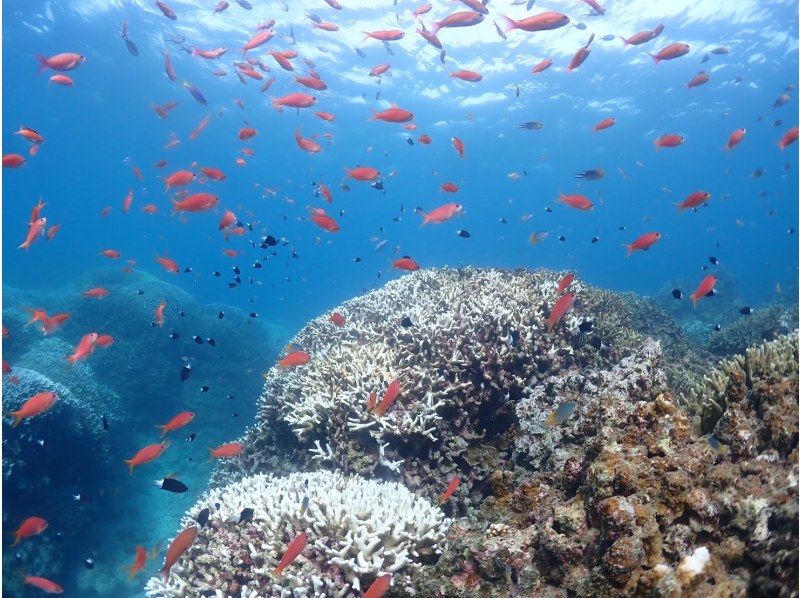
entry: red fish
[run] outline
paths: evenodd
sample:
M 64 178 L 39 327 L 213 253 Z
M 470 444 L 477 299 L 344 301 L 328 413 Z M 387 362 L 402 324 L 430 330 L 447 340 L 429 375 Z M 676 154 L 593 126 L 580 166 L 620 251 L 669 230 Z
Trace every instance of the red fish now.
M 363 598 L 382 598 L 382 597 L 390 587 L 393 576 L 391 573 L 386 573 L 376 578 L 363 595 Z
M 689 195 L 681 202 L 677 204 L 679 210 L 692 209 L 704 204 L 710 200 L 711 196 L 710 192 L 700 191 L 695 191 Z
M 553 329 L 564 316 L 573 306 L 575 299 L 575 293 L 568 293 L 559 297 L 552 309 L 549 316 L 546 321 L 546 324 L 548 331 L 552 331 Z
M 270 40 L 274 35 L 274 31 L 267 29 L 260 31 L 247 42 L 243 47 L 243 53 L 256 48 L 270 41 Z
M 60 229 L 61 225 L 62 224 L 56 224 L 50 227 L 49 227 L 45 236 L 48 241 L 54 238 Z
M 689 89 L 703 85 L 708 82 L 710 78 L 709 74 L 705 71 L 702 71 L 697 74 L 686 84 L 686 88 Z
M 567 71 L 573 71 L 582 65 L 588 57 L 591 51 L 591 44 L 594 39 L 594 34 L 592 34 L 589 39 L 586 45 L 579 49 L 572 57 L 567 67 Z
M 296 77 L 295 80 L 298 83 L 306 87 L 316 90 L 323 91 L 327 89 L 327 85 L 320 79 L 313 77 Z
M 199 212 L 206 211 L 215 207 L 218 202 L 217 197 L 207 193 L 196 193 L 182 200 L 172 200 L 173 206 L 173 213 L 180 212 Z
M 241 141 L 245 141 L 252 138 L 258 134 L 257 130 L 251 127 L 246 127 L 239 130 L 238 136 Z
M 396 268 L 401 270 L 412 271 L 416 271 L 420 269 L 420 265 L 414 260 L 407 256 L 394 260 L 391 264 Z
M 568 273 L 562 278 L 557 287 L 557 294 L 559 295 L 565 291 L 574 281 L 577 277 L 572 273 Z
M 656 63 L 667 60 L 672 60 L 688 53 L 690 49 L 689 45 L 682 43 L 672 43 L 665 47 L 655 54 L 648 53 L 654 61 Z
M 148 555 L 146 548 L 141 546 L 137 546 L 135 550 L 136 553 L 134 563 L 127 567 L 129 574 L 129 579 L 132 579 L 142 570 L 146 563 Z
M 484 20 L 484 15 L 477 12 L 469 11 L 461 11 L 451 14 L 441 21 L 429 23 L 430 31 L 435 35 L 443 28 L 450 28 L 474 26 L 480 23 Z
M 83 293 L 83 296 L 87 298 L 96 298 L 101 299 L 109 294 L 109 292 L 106 288 L 100 287 L 95 287 L 89 289 Z
M 368 32 L 362 32 L 365 36 L 362 41 L 372 38 L 384 42 L 401 40 L 406 34 L 401 30 L 378 30 L 380 31 Z
M 455 137 L 451 137 L 451 144 L 458 154 L 460 158 L 464 158 L 464 146 L 463 142 L 459 139 Z
M 26 518 L 14 532 L 15 536 L 15 540 L 11 547 L 15 546 L 21 542 L 22 540 L 32 536 L 37 535 L 45 531 L 48 526 L 47 520 L 36 516 L 32 516 L 27 518 Z
M 329 187 L 324 183 L 319 182 L 317 185 L 319 191 L 323 197 L 328 203 L 332 203 L 333 199 L 332 193 Z
M 325 112 L 317 112 L 314 114 L 323 120 L 330 122 L 334 120 L 335 120 L 335 116 L 333 114 Z
M 83 336 L 71 355 L 66 358 L 70 364 L 74 364 L 78 361 L 87 359 L 93 352 L 98 337 L 97 333 L 93 332 Z
M 304 351 L 298 350 L 290 353 L 278 361 L 278 367 L 282 369 L 290 367 L 294 367 L 306 364 L 310 361 L 310 355 Z
M 636 239 L 630 244 L 624 245 L 627 249 L 627 256 L 629 256 L 635 251 L 648 251 L 661 237 L 661 233 L 657 232 L 649 232 L 644 234 L 643 234 Z
M 179 267 L 176 261 L 172 259 L 166 257 L 156 256 L 156 260 L 167 272 L 174 273 L 179 273 Z
M 44 139 L 41 135 L 34 130 L 28 127 L 20 126 L 19 130 L 18 130 L 13 133 L 21 136 L 25 139 L 31 143 L 36 144 L 43 143 Z
M 400 383 L 398 379 L 393 379 L 388 385 L 383 398 L 378 406 L 373 411 L 378 417 L 382 416 L 392 405 L 398 397 L 400 393 Z
M 504 15 L 499 15 L 499 19 L 502 24 L 500 27 L 504 34 L 508 34 L 511 30 L 518 29 L 529 32 L 534 32 L 552 30 L 562 27 L 568 24 L 570 20 L 567 16 L 557 12 L 551 11 L 547 11 L 542 13 L 524 18 L 518 21 L 511 19 Z
M 455 475 L 451 480 L 445 490 L 442 494 L 439 499 L 439 504 L 443 505 L 457 489 L 461 482 L 461 476 Z
M 479 73 L 474 71 L 464 70 L 459 70 L 457 71 L 452 71 L 449 75 L 453 78 L 457 78 L 465 81 L 472 82 L 478 82 L 482 80 L 483 76 Z
M 155 426 L 161 429 L 161 436 L 163 437 L 167 433 L 183 427 L 189 424 L 195 418 L 195 413 L 190 411 L 186 411 L 176 414 L 167 424 Z
M 322 147 L 311 139 L 302 137 L 300 132 L 298 128 L 294 134 L 297 145 L 303 150 L 309 153 L 319 153 Z
M 414 117 L 413 113 L 392 105 L 389 109 L 378 112 L 373 111 L 372 120 L 380 120 L 393 123 L 405 123 L 411 121 Z
M 651 31 L 647 30 L 639 32 L 626 39 L 620 35 L 619 37 L 623 42 L 625 46 L 630 45 L 640 45 L 650 41 L 659 35 L 663 29 L 663 26 L 659 26 L 656 30 Z
M 196 176 L 194 173 L 188 170 L 179 170 L 165 177 L 165 192 L 174 187 L 185 186 L 195 180 Z
M 567 195 L 560 193 L 558 200 L 559 201 L 573 208 L 584 211 L 593 209 L 593 204 L 586 196 L 578 194 Z
M 553 63 L 552 59 L 546 58 L 548 59 L 544 59 L 533 67 L 531 71 L 534 74 L 538 74 L 551 67 Z
M 732 132 L 729 138 L 726 146 L 728 150 L 730 150 L 741 142 L 746 134 L 746 128 L 739 128 Z
M 145 204 L 141 209 L 141 211 L 146 213 L 147 214 L 154 214 L 158 212 L 158 207 L 154 204 Z
M 75 53 L 61 53 L 50 57 L 38 56 L 36 57 L 40 65 L 39 72 L 49 69 L 60 71 L 67 71 L 72 70 L 80 66 L 85 60 L 85 56 Z
M 392 66 L 388 63 L 384 63 L 386 64 L 381 64 L 374 67 L 370 70 L 369 75 L 373 77 L 377 77 L 388 71 Z
M 345 169 L 347 176 L 353 179 L 361 181 L 373 181 L 379 178 L 381 175 L 380 171 L 370 167 L 362 166 L 358 166 L 351 169 Z
M 345 322 L 345 317 L 341 313 L 337 312 L 333 312 L 329 318 L 330 321 L 336 326 L 340 327 L 344 326 Z
M 684 138 L 682 135 L 669 133 L 671 134 L 665 134 L 661 136 L 655 140 L 655 145 L 657 150 L 661 148 L 669 148 L 676 147 L 684 143 Z
M 23 420 L 39 415 L 49 410 L 54 405 L 58 398 L 57 392 L 40 392 L 26 400 L 18 410 L 9 412 L 9 415 L 14 418 L 14 422 L 13 427 L 17 427 Z
M 164 65 L 164 69 L 165 73 L 171 81 L 175 81 L 177 77 L 176 73 L 171 63 L 171 60 L 168 48 L 165 52 Z
M 108 334 L 99 334 L 95 344 L 102 348 L 107 348 L 114 344 L 115 340 L 113 336 Z
M 701 299 L 706 296 L 714 293 L 717 281 L 717 277 L 714 275 L 709 275 L 704 278 L 694 293 L 690 294 L 690 299 L 691 299 L 694 307 L 696 307 L 696 303 Z
M 159 572 L 166 582 L 169 578 L 171 569 L 175 564 L 188 550 L 192 545 L 196 539 L 198 531 L 198 527 L 192 526 L 182 531 L 171 543 L 167 551 L 165 559 L 165 564 Z
M 58 75 L 58 74 L 50 77 L 49 81 L 56 84 L 64 86 L 73 86 L 74 82 L 69 76 L 63 75 Z
M 199 56 L 202 58 L 210 60 L 218 59 L 227 52 L 227 48 L 223 47 L 206 50 L 201 49 L 196 47 L 191 50 L 191 54 L 195 56 Z
M 130 474 L 131 476 L 135 467 L 152 461 L 160 457 L 169 445 L 169 442 L 165 441 L 164 442 L 148 445 L 139 450 L 131 459 L 123 461 L 129 466 Z
M 58 330 L 70 317 L 70 313 L 59 313 L 45 319 L 42 323 L 42 331 L 44 335 L 48 335 Z
M 33 222 L 29 223 L 26 237 L 22 244 L 19 245 L 18 248 L 28 250 L 30 247 L 39 237 L 44 236 L 47 219 L 42 217 Z
M 305 93 L 295 92 L 286 95 L 280 98 L 272 99 L 272 105 L 279 111 L 281 111 L 283 107 L 306 108 L 313 106 L 316 102 L 316 98 Z
M 430 145 L 432 141 L 431 137 L 426 134 L 424 134 L 420 136 L 419 135 L 418 142 L 426 145 Z
M 222 230 L 228 227 L 236 221 L 236 216 L 232 211 L 228 210 L 224 214 L 218 226 L 218 230 Z
M 216 458 L 229 458 L 238 455 L 243 451 L 245 447 L 242 443 L 236 442 L 232 442 L 221 445 L 216 448 L 210 448 L 210 455 L 209 460 Z
M 164 300 L 154 309 L 154 322 L 157 327 L 162 327 L 165 321 L 164 312 L 165 308 L 167 304 Z
M 795 126 L 786 133 L 781 139 L 778 144 L 781 150 L 783 150 L 790 145 L 797 141 L 798 137 L 798 127 Z
M 324 210 L 317 208 L 311 210 L 309 219 L 322 229 L 328 232 L 338 232 L 340 228 L 339 224 L 329 215 L 325 214 Z
M 298 535 L 290 542 L 277 567 L 274 569 L 273 574 L 276 577 L 280 577 L 282 573 L 296 558 L 303 550 L 305 548 L 307 541 L 307 532 L 303 532 Z
M 455 184 L 451 182 L 446 182 L 441 185 L 441 190 L 445 192 L 451 193 L 455 193 L 459 191 L 459 187 Z
M 201 121 L 194 130 L 190 133 L 189 137 L 192 141 L 196 139 L 203 131 L 206 127 L 210 121 L 210 115 L 206 115 Z
M 160 0 L 156 0 L 155 4 L 157 6 L 164 16 L 172 20 L 177 20 L 177 16 L 174 10 L 168 5 Z
M 429 223 L 438 224 L 446 221 L 460 214 L 463 209 L 463 205 L 456 203 L 449 203 L 438 207 L 426 214 L 422 212 L 423 220 L 421 226 L 424 226 Z
M 211 179 L 215 181 L 221 181 L 227 178 L 224 172 L 216 168 L 206 167 L 200 169 L 202 173 Z
M 617 120 L 613 117 L 608 117 L 603 119 L 595 125 L 594 130 L 595 132 L 607 129 L 615 125 Z
M 36 576 L 24 575 L 23 580 L 26 585 L 31 585 L 49 594 L 59 594 L 63 593 L 63 588 L 58 584 L 44 577 Z
M 25 164 L 26 161 L 24 157 L 18 154 L 10 153 L 12 154 L 6 154 L 2 156 L 2 166 L 6 168 L 17 168 Z
M 434 47 L 442 50 L 443 46 L 437 35 L 425 29 L 424 24 L 422 29 L 416 29 L 415 31 L 420 35 L 430 44 Z

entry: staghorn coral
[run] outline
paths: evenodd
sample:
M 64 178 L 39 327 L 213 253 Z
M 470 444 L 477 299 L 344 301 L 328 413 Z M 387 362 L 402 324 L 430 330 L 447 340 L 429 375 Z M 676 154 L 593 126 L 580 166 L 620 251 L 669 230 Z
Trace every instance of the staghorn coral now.
M 310 364 L 292 369 L 273 368 L 267 373 L 256 424 L 243 439 L 248 448 L 243 457 L 224 466 L 214 478 L 217 485 L 266 469 L 277 461 L 289 460 L 306 467 L 321 463 L 364 475 L 400 479 L 412 489 L 424 488 L 431 495 L 438 495 L 456 472 L 464 478 L 454 500 L 472 503 L 471 493 L 477 502 L 486 492 L 485 481 L 496 468 L 512 467 L 516 421 L 515 404 L 557 372 L 587 368 L 608 369 L 643 341 L 637 327 L 654 327 L 656 307 L 576 281 L 570 289 L 578 294 L 574 307 L 554 332 L 547 332 L 544 322 L 557 297 L 556 286 L 563 275 L 544 270 L 442 269 L 419 271 L 386 284 L 383 288 L 348 301 L 335 309 L 345 316 L 345 325 L 337 328 L 325 314 L 312 321 L 292 339 L 311 354 Z M 379 402 L 389 382 L 398 378 L 402 392 L 393 406 L 382 416 L 367 409 L 368 395 L 376 393 Z M 691 352 L 672 341 L 680 339 L 678 329 L 661 323 L 664 342 L 687 360 Z M 587 319 L 595 323 L 589 339 L 609 341 L 595 347 L 578 331 L 578 324 Z M 285 441 L 280 448 L 274 446 L 276 437 Z
M 725 409 L 727 392 L 732 374 L 744 374 L 747 384 L 751 384 L 754 379 L 772 376 L 796 376 L 798 371 L 798 333 L 794 333 L 783 335 L 772 341 L 767 341 L 747 349 L 744 355 L 736 355 L 721 361 L 717 367 L 709 372 L 700 382 L 695 384 L 678 397 L 689 413 L 695 417 L 697 429 L 704 433 L 710 432 Z
M 760 595 L 795 596 L 798 571 L 797 369 L 784 374 L 766 366 L 796 344 L 796 339 L 780 339 L 779 344 L 749 350 L 751 367 L 733 371 L 725 391 L 726 411 L 713 432 L 721 444 L 717 449 L 707 439 L 693 437 L 690 419 L 670 392 L 659 393 L 658 346 L 647 342 L 638 353 L 607 372 L 587 375 L 596 389 L 581 397 L 581 405 L 561 428 L 537 435 L 544 445 L 531 473 L 522 468 L 496 472 L 492 479 L 493 493 L 471 517 L 454 523 L 449 533 L 450 547 L 436 566 L 422 571 L 415 587 L 436 589 L 427 595 L 450 598 L 473 596 L 731 596 Z M 528 410 L 527 399 L 520 403 L 521 423 L 541 421 L 542 409 Z M 573 378 L 552 384 L 554 394 L 573 390 Z
M 168 583 L 155 576 L 148 581 L 147 592 L 151 598 L 208 595 L 252 597 L 275 596 L 354 596 L 383 572 L 393 573 L 395 587 L 407 582 L 407 572 L 418 569 L 421 561 L 428 562 L 441 552 L 443 540 L 450 522 L 441 510 L 395 483 L 370 481 L 354 476 L 343 476 L 337 472 L 320 471 L 313 473 L 295 473 L 285 477 L 254 476 L 220 489 L 209 490 L 187 513 L 181 527 L 190 526 L 201 509 L 208 508 L 211 516 L 187 555 L 173 568 Z M 278 578 L 272 573 L 291 539 L 302 531 L 309 533 L 308 545 L 299 558 Z M 255 511 L 250 521 L 238 523 L 241 511 L 249 507 Z M 307 508 L 301 507 L 307 496 Z
M 771 305 L 761 309 L 757 309 L 749 316 L 741 316 L 734 322 L 723 327 L 720 331 L 712 332 L 707 341 L 707 349 L 715 355 L 722 357 L 744 353 L 751 345 L 765 341 L 773 340 L 779 336 L 797 328 L 798 324 L 797 306 Z

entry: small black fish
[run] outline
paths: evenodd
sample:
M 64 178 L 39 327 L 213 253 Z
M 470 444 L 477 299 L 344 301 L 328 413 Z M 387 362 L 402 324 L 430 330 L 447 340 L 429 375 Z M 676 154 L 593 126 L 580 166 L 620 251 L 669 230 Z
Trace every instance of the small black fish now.
M 192 272 L 192 268 L 191 267 L 188 267 L 184 268 L 184 273 L 188 273 L 187 274 Z
M 626 229 L 626 226 L 624 225 L 618 227 L 618 230 L 623 231 L 627 230 Z
M 346 192 L 349 192 L 351 189 L 348 184 L 344 183 L 343 182 L 340 186 L 341 189 Z
M 227 286 L 229 287 L 227 288 L 236 288 L 234 287 L 238 286 L 236 282 L 229 282 Z
M 239 5 L 243 8 L 247 10 L 252 10 L 253 6 L 246 0 L 237 0 Z
M 185 317 L 185 312 L 182 310 L 181 309 L 178 313 L 179 316 L 181 317 Z
M 716 266 L 719 262 L 717 258 L 713 256 L 710 256 L 708 259 L 711 264 Z
M 551 213 L 553 212 L 552 207 L 546 205 L 545 210 L 547 213 Z
M 250 318 L 258 318 L 259 316 L 260 315 L 256 312 L 250 312 L 249 315 Z
M 238 523 L 246 522 L 251 520 L 254 514 L 254 509 L 249 507 L 243 509 L 240 514 L 240 517 Z
M 579 30 L 584 30 L 587 28 L 586 24 L 582 23 L 578 23 L 574 26 Z
M 180 334 L 176 332 L 173 332 L 169 334 L 169 338 L 173 340 L 178 339 L 180 336 Z
M 140 289 L 136 291 L 137 295 L 144 295 L 144 291 Z
M 600 337 L 595 336 L 590 339 L 590 344 L 597 350 L 601 350 L 599 349 L 603 348 L 603 343 Z
M 224 311 L 220 311 L 218 314 L 218 319 L 223 319 L 225 315 Z
M 408 137 L 407 139 L 406 137 L 406 141 L 409 145 L 413 146 L 414 144 L 414 142 L 412 138 Z
M 592 244 L 597 243 L 599 241 L 599 237 L 597 236 L 596 236 L 592 238 L 591 241 Z
M 591 320 L 585 320 L 579 324 L 578 328 L 580 332 L 591 332 L 594 326 L 594 322 Z
M 190 433 L 188 437 L 187 435 L 186 441 L 189 442 L 193 442 L 196 438 L 196 433 Z
M 95 565 L 93 559 L 87 557 L 84 561 L 84 564 L 88 570 L 93 570 Z
M 536 121 L 528 121 L 517 125 L 517 128 L 528 130 L 539 130 L 543 128 L 543 123 Z
M 190 377 L 192 369 L 190 364 L 184 364 L 182 367 L 181 373 L 180 378 L 181 376 L 181 381 L 184 382 Z
M 200 525 L 201 528 L 205 526 L 209 518 L 210 512 L 208 508 L 203 508 L 198 514 L 196 518 L 196 522 Z
M 353 261 L 356 263 L 360 263 L 362 260 L 362 258 L 360 257 L 355 257 Z
M 83 503 L 88 504 L 93 502 L 93 498 L 89 496 L 82 493 L 80 493 L 76 495 L 72 495 L 73 500 Z
M 259 262 L 254 262 L 251 266 L 255 269 L 259 269 L 263 268 L 263 264 Z
M 566 237 L 563 235 L 559 235 L 558 240 L 562 242 L 566 241 Z
M 232 400 L 234 399 L 234 395 L 232 394 L 228 394 L 227 397 L 227 399 Z
M 413 326 L 413 322 L 411 320 L 408 316 L 404 316 L 401 320 L 400 324 L 405 328 L 409 328 Z
M 209 391 L 210 389 L 210 387 L 206 385 L 202 385 L 200 390 L 204 393 Z
M 263 243 L 267 246 L 276 246 L 278 242 L 272 235 L 268 235 L 264 240 Z
M 752 310 L 751 308 L 746 306 L 747 307 L 742 307 L 739 311 L 740 314 L 745 315 L 750 315 L 752 314 Z
M 518 86 L 516 86 L 515 96 L 518 98 L 520 97 L 520 87 Z
M 237 285 L 240 284 L 241 284 L 241 278 L 240 276 L 236 276 L 234 279 L 234 281 Z
M 206 343 L 211 346 L 214 347 L 216 346 L 215 340 L 214 339 L 209 337 L 210 338 L 206 338 Z
M 503 224 L 507 224 L 508 222 L 506 218 L 502 217 L 499 220 L 500 223 Z
M 235 275 L 240 275 L 240 270 L 238 266 L 233 266 L 232 269 Z
M 790 235 L 794 234 L 796 232 L 794 228 L 789 228 L 787 232 Z
M 683 298 L 682 290 L 678 289 L 673 289 L 671 293 L 674 298 L 679 300 Z
M 202 337 L 195 335 L 192 337 L 195 343 L 199 344 L 203 344 L 203 340 Z
M 456 233 L 459 237 L 466 238 L 470 238 L 471 234 L 466 230 L 460 229 L 462 230 L 457 230 Z
M 704 265 L 702 267 L 701 265 L 701 270 L 706 271 L 704 270 L 708 270 L 708 266 Z
M 104 430 L 108 430 L 109 429 L 109 425 L 107 417 L 104 414 L 102 417 L 102 426 Z
M 126 46 L 130 54 L 134 56 L 138 56 L 139 51 L 137 46 L 132 40 L 125 38 L 125 40 Z
M 216 277 L 220 277 L 221 275 L 222 274 L 218 271 L 215 271 L 211 274 Z
M 601 169 L 592 169 L 580 172 L 574 175 L 575 178 L 586 180 L 597 180 L 601 179 L 605 176 L 605 172 Z
M 187 492 L 188 488 L 185 484 L 178 480 L 174 478 L 168 477 L 163 478 L 165 479 L 154 481 L 155 486 L 163 490 L 173 493 L 182 493 Z
M 717 323 L 714 327 L 714 331 L 720 331 L 722 327 L 718 324 Z
M 366 58 L 366 54 L 359 48 L 355 48 L 356 53 L 362 58 Z
M 372 188 L 376 189 L 377 190 L 383 190 L 384 186 L 383 181 L 378 180 L 380 181 L 376 181 L 371 184 Z

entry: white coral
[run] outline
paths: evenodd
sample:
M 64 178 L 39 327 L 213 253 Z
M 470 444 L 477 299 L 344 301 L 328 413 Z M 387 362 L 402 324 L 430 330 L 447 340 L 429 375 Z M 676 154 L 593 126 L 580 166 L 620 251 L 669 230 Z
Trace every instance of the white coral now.
M 337 472 L 321 472 L 297 473 L 284 477 L 257 475 L 227 486 L 208 491 L 184 516 L 180 527 L 190 526 L 203 508 L 210 510 L 209 521 L 188 553 L 173 567 L 169 582 L 153 576 L 147 583 L 147 595 L 152 598 L 170 598 L 193 595 L 212 588 L 223 596 L 335 596 L 367 586 L 381 573 L 416 569 L 421 556 L 441 553 L 450 522 L 440 509 L 395 483 L 366 480 L 356 476 L 344 476 Z M 303 531 L 309 534 L 308 545 L 301 556 L 277 579 L 271 573 L 286 549 L 286 539 Z M 228 584 L 237 572 L 250 580 L 232 593 Z M 236 571 L 235 566 L 245 556 L 254 562 L 251 571 Z M 239 524 L 240 512 L 251 507 L 255 513 L 250 521 Z M 304 498 L 308 498 L 306 510 L 302 509 Z

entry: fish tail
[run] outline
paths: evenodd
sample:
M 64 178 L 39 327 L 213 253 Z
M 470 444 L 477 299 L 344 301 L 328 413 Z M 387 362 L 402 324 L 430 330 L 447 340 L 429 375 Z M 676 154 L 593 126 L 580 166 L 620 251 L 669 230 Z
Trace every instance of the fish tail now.
M 516 28 L 516 23 L 511 19 L 503 14 L 499 14 L 498 17 L 499 22 L 499 26 L 501 30 L 504 34 L 508 34 L 512 30 Z
M 39 68 L 36 74 L 40 74 L 49 68 L 46 57 L 36 54 L 36 58 L 39 64 Z
M 699 297 L 696 297 L 694 294 L 690 296 L 690 298 L 692 302 L 693 308 L 697 309 L 696 308 L 697 301 L 699 300 Z
M 168 429 L 167 430 L 168 426 L 166 425 L 157 425 L 154 427 L 161 429 L 161 436 L 159 437 L 162 437 L 167 433 Z
M 649 52 L 646 53 L 653 59 L 654 63 L 658 64 L 660 61 L 660 60 L 657 55 L 655 55 Z
M 422 224 L 421 222 L 420 228 L 430 223 L 430 215 L 423 213 L 420 214 L 423 216 Z
M 159 571 L 160 574 L 165 582 L 168 581 L 170 572 L 169 568 L 165 565 L 165 567 L 160 570 Z
M 133 472 L 133 470 L 135 466 L 133 462 L 133 459 L 128 459 L 130 460 L 124 460 L 124 464 L 125 462 L 129 467 L 130 476 L 132 476 Z
M 436 35 L 441 28 L 440 22 L 436 22 L 432 21 L 427 23 L 427 27 L 428 27 L 430 32 L 434 35 Z M 423 21 L 423 27 L 425 27 L 425 23 Z
M 67 360 L 70 364 L 74 365 L 76 363 L 77 359 L 78 358 L 73 355 L 69 355 L 71 356 L 67 356 Z
M 211 462 L 213 460 L 214 456 L 213 452 L 214 450 L 213 448 L 209 447 L 209 457 L 207 462 Z
M 24 418 L 20 413 L 20 411 L 13 411 L 8 414 L 14 418 L 14 422 L 12 426 L 13 427 L 17 427 L 21 422 Z
M 553 330 L 554 324 L 552 318 L 548 318 L 546 321 L 546 325 L 548 332 L 551 332 Z
M 361 32 L 364 34 L 364 38 L 363 38 L 361 43 L 362 43 L 367 40 L 371 37 L 369 33 L 364 31 Z
M 619 38 L 623 43 L 624 47 L 626 47 L 631 44 L 630 43 L 629 40 L 621 36 L 618 36 Z
M 179 201 L 174 199 L 172 199 L 172 205 L 173 203 L 171 215 L 173 215 L 173 216 L 179 212 Z
M 19 544 L 21 540 L 21 536 L 20 535 L 16 535 L 16 532 L 14 532 L 16 537 L 15 538 L 14 542 L 12 543 L 10 547 L 13 547 Z
M 633 252 L 634 251 L 633 244 L 622 244 L 625 248 L 626 246 L 627 252 L 626 257 L 630 257 L 630 256 Z

